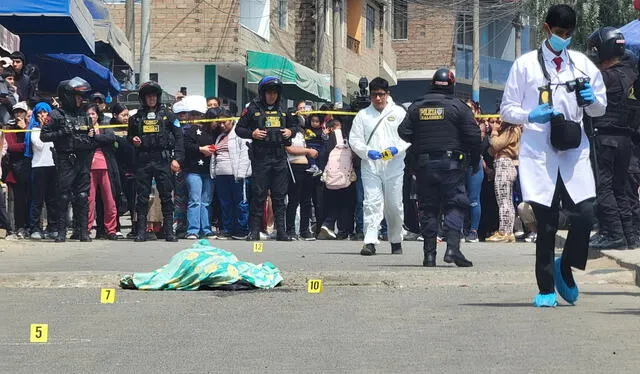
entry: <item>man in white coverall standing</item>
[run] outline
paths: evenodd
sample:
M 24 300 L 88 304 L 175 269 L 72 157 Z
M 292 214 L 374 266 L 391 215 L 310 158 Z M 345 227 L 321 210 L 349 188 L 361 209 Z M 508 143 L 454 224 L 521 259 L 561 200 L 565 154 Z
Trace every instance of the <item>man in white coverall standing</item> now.
M 369 88 L 371 103 L 368 107 L 358 112 L 353 121 L 349 140 L 351 148 L 362 160 L 362 181 L 364 189 L 364 201 L 363 205 L 365 237 L 361 255 L 366 256 L 375 255 L 376 250 L 375 246 L 378 242 L 378 229 L 383 217 L 386 219 L 392 254 L 402 254 L 402 245 L 403 205 L 402 194 L 405 152 L 411 144 L 402 140 L 398 134 L 398 127 L 405 117 L 406 111 L 400 106 L 396 105 L 389 95 L 389 85 L 385 79 L 378 77 L 370 81 Z

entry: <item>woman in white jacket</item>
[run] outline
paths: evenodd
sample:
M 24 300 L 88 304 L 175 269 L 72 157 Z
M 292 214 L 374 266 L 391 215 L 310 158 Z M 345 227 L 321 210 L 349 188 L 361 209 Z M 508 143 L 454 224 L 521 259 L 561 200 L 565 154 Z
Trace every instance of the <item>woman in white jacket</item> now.
M 214 178 L 221 209 L 222 219 L 222 233 L 218 239 L 245 239 L 249 232 L 249 202 L 247 194 L 252 171 L 248 151 L 248 144 L 252 141 L 236 136 L 234 121 L 229 120 L 221 123 L 222 132 L 215 141 L 216 151 L 211 163 L 211 177 Z M 227 111 L 223 111 L 219 118 L 232 118 L 231 114 Z

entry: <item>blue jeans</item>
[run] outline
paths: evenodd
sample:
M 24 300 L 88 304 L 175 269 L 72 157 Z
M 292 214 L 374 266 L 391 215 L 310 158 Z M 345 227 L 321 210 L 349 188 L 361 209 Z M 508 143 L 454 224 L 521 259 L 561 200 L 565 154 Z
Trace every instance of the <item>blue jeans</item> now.
M 466 189 L 469 202 L 469 212 L 471 220 L 470 229 L 472 231 L 477 231 L 478 229 L 481 217 L 481 208 L 480 197 L 484 176 L 484 172 L 482 166 L 482 159 L 480 162 L 480 169 L 476 174 L 472 174 L 472 169 L 470 166 L 467 170 L 466 177 Z
M 218 175 L 216 179 L 217 192 L 220 203 L 222 219 L 222 231 L 226 234 L 237 236 L 246 236 L 249 232 L 249 202 L 247 194 L 249 187 L 249 181 L 245 179 L 236 180 L 233 175 Z
M 355 220 L 355 233 L 363 233 L 363 208 L 364 194 L 364 190 L 361 172 L 361 169 L 356 169 L 357 178 L 356 185 L 356 197 Z
M 189 193 L 187 212 L 187 235 L 194 235 L 207 234 L 211 233 L 211 227 L 209 217 L 209 207 L 211 203 L 213 192 L 213 181 L 208 174 L 201 174 L 187 173 L 185 179 Z

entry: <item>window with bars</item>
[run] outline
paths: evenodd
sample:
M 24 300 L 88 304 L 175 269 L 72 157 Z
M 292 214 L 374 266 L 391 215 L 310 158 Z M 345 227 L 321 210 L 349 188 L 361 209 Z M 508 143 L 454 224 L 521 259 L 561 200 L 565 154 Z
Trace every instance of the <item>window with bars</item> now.
M 288 5 L 288 0 L 277 0 L 278 2 L 278 8 L 277 10 L 279 27 L 280 29 L 285 30 L 287 29 Z
M 370 5 L 367 5 L 366 10 L 366 48 L 373 48 L 375 40 L 375 8 Z
M 408 9 L 407 0 L 393 0 L 393 39 L 408 39 Z

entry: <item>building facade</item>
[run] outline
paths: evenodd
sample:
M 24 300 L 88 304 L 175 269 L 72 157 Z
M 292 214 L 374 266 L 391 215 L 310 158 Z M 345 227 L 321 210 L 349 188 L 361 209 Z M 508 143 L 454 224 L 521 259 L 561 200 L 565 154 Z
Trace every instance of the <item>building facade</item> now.
M 151 14 L 151 67 L 152 79 L 156 79 L 170 94 L 185 86 L 189 94 L 219 96 L 227 106 L 233 103 L 239 106 L 247 102 L 255 91 L 255 82 L 248 81 L 247 68 L 247 51 L 264 52 L 277 55 L 310 69 L 332 87 L 332 102 L 341 99 L 347 101 L 361 76 L 383 76 L 395 84 L 396 58 L 390 35 L 391 16 L 388 0 L 221 0 L 213 2 L 198 0 L 153 0 Z M 109 5 L 112 17 L 121 27 L 125 27 L 125 1 L 110 0 Z M 136 32 L 140 30 L 140 4 L 135 4 Z M 135 44 L 135 52 L 140 50 L 138 37 Z

